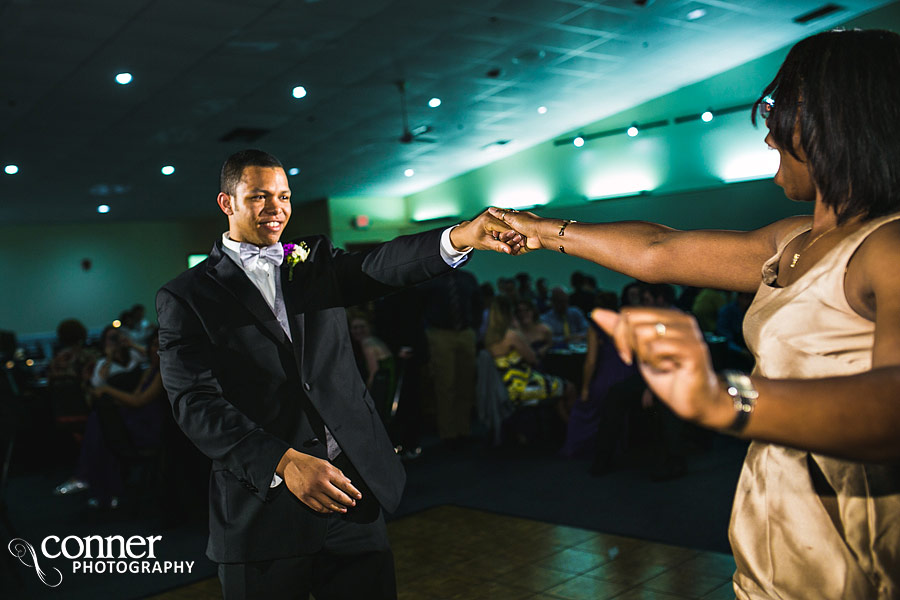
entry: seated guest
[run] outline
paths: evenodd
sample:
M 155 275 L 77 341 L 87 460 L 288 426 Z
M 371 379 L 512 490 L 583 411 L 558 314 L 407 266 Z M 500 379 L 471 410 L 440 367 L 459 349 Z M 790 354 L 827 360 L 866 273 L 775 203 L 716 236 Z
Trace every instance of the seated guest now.
M 550 399 L 556 399 L 558 412 L 564 421 L 568 418 L 568 411 L 574 398 L 574 387 L 562 378 L 542 373 L 533 368 L 537 363 L 537 356 L 521 331 L 515 327 L 512 311 L 512 303 L 507 297 L 499 296 L 493 302 L 488 318 L 489 322 L 485 338 L 485 348 L 492 356 L 506 386 L 510 400 L 515 407 L 537 404 Z
M 61 322 L 57 327 L 58 349 L 50 364 L 48 370 L 48 388 L 53 404 L 54 417 L 57 424 L 64 423 L 76 441 L 81 441 L 89 410 L 85 401 L 88 383 L 100 354 L 92 348 L 85 347 L 88 332 L 82 323 L 74 319 L 68 319 Z M 88 489 L 87 481 L 76 476 L 59 485 L 53 492 L 57 495 L 66 495 L 75 493 Z
M 125 391 L 104 383 L 94 388 L 91 395 L 95 398 L 95 409 L 89 417 L 78 470 L 85 471 L 93 496 L 88 500 L 89 506 L 96 508 L 108 507 L 116 508 L 123 488 L 121 464 L 117 453 L 124 452 L 146 453 L 161 447 L 163 424 L 168 406 L 167 397 L 159 374 L 158 336 L 155 330 L 148 340 L 147 345 L 150 364 L 141 374 L 137 384 L 132 390 Z M 123 428 L 126 438 L 116 443 L 126 447 L 119 447 L 104 436 L 103 419 L 107 419 L 107 427 Z
M 161 438 L 161 430 L 166 397 L 159 372 L 158 339 L 157 331 L 154 329 L 147 341 L 149 367 L 142 373 L 137 385 L 133 391 L 127 392 L 105 384 L 93 388 L 92 395 L 96 398 L 109 397 L 115 405 L 121 407 L 121 415 L 137 449 L 158 446 Z
M 90 380 L 91 387 L 97 387 L 106 383 L 109 378 L 119 374 L 131 372 L 138 368 L 144 358 L 144 354 L 134 342 L 128 336 L 110 324 L 103 331 L 100 338 L 101 349 L 104 355 L 96 364 Z
M 518 287 L 515 279 L 507 277 L 502 277 L 497 279 L 497 294 L 508 298 L 509 299 L 514 301 L 518 299 Z
M 101 332 L 100 343 L 105 355 L 97 361 L 90 379 L 90 387 L 95 389 L 106 386 L 127 390 L 133 389 L 143 356 L 134 346 L 129 337 L 110 324 Z M 78 466 L 75 475 L 54 489 L 55 495 L 65 495 L 86 489 L 99 481 L 104 490 L 110 487 L 116 488 L 114 476 L 102 476 L 98 477 L 98 473 L 107 474 L 118 468 L 117 464 L 111 465 L 104 454 L 102 437 L 100 431 L 96 410 L 92 410 L 87 419 Z M 92 506 L 117 506 L 119 499 L 112 494 L 106 494 L 101 490 L 102 499 L 95 496 L 89 500 Z
M 518 324 L 519 329 L 524 337 L 535 353 L 539 362 L 543 359 L 553 342 L 553 335 L 549 327 L 544 322 L 540 321 L 536 306 L 532 302 L 528 301 L 520 300 L 517 304 L 515 316 Z
M 644 293 L 648 284 L 637 280 L 635 280 L 625 285 L 622 290 L 620 300 L 620 306 L 624 308 L 630 306 L 641 306 L 644 302 Z
M 551 330 L 553 337 L 553 348 L 565 348 L 574 343 L 585 343 L 587 334 L 588 324 L 584 314 L 578 309 L 569 305 L 569 298 L 564 289 L 556 286 L 551 292 L 551 309 L 542 315 L 541 319 Z
M 57 328 L 58 349 L 48 368 L 48 377 L 51 387 L 55 382 L 72 381 L 79 384 L 86 383 L 90 377 L 94 366 L 100 355 L 92 349 L 85 347 L 88 332 L 82 323 L 74 319 L 68 319 L 61 322 Z
M 530 274 L 526 272 L 518 272 L 515 276 L 517 287 L 518 296 L 520 300 L 534 302 L 536 297 L 535 292 L 532 287 Z
M 570 278 L 570 282 L 572 289 L 572 293 L 569 297 L 569 304 L 581 310 L 583 314 L 588 315 L 590 311 L 594 306 L 596 298 L 596 280 L 579 271 L 574 271 Z
M 146 318 L 146 308 L 141 304 L 136 304 L 128 311 L 129 319 L 129 328 L 128 332 L 132 339 L 136 341 L 141 340 L 146 340 L 155 329 Z
M 393 396 L 395 384 L 395 362 L 393 354 L 384 342 L 372 334 L 369 320 L 359 312 L 350 317 L 350 333 L 359 370 L 373 399 L 380 416 L 386 422 L 390 414 L 390 403 Z
M 549 297 L 549 293 L 547 283 L 547 279 L 542 277 L 536 280 L 535 287 L 534 301 L 538 311 L 538 314 L 543 314 L 550 308 Z
M 719 290 L 708 288 L 704 288 L 697 295 L 692 306 L 691 311 L 696 318 L 699 325 L 702 331 L 711 333 L 715 331 L 718 314 L 718 312 L 728 301 L 724 293 Z

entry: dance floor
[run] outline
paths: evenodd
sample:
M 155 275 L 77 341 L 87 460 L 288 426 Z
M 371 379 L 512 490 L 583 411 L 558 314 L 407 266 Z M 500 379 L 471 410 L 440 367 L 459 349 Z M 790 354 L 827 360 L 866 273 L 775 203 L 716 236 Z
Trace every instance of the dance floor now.
M 470 600 L 667 600 L 690 599 L 733 600 L 730 577 L 734 569 L 734 559 L 728 554 L 700 551 L 575 528 L 454 506 L 439 506 L 392 521 L 388 525 L 395 556 L 400 600 L 430 600 L 447 599 Z M 154 600 L 208 600 L 222 598 L 218 580 L 211 578 L 150 598 Z

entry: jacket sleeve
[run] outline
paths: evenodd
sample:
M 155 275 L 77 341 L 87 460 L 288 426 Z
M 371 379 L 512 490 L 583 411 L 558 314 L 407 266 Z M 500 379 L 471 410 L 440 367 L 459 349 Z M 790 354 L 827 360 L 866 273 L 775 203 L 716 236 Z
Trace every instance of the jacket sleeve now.
M 270 487 L 278 462 L 291 445 L 265 431 L 226 399 L 213 370 L 214 359 L 211 342 L 198 317 L 185 301 L 164 287 L 158 292 L 156 301 L 159 322 L 160 356 L 160 369 L 164 386 L 172 406 L 174 419 L 192 442 L 209 458 L 223 465 L 250 491 L 264 501 L 271 498 L 281 486 L 273 489 L 270 497 Z
M 440 254 L 440 242 L 443 229 L 436 229 L 418 234 L 402 236 L 381 244 L 369 251 L 349 253 L 329 245 L 333 264 L 334 285 L 338 290 L 344 306 L 350 306 L 364 303 L 400 289 L 418 284 L 453 270 Z

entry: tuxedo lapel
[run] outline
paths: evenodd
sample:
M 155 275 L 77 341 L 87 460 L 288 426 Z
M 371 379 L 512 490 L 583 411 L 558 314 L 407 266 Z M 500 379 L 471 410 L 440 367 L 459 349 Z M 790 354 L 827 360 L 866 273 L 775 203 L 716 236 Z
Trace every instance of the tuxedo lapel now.
M 298 275 L 299 269 L 295 267 L 292 279 L 286 261 L 281 267 L 280 280 L 282 297 L 291 332 L 291 338 L 299 366 L 302 364 L 305 341 L 305 319 L 304 314 L 297 305 L 298 295 L 294 286 L 300 285 Z
M 276 341 L 283 344 L 289 341 L 276 317 L 258 290 L 238 265 L 233 262 L 220 248 L 220 242 L 217 242 L 210 254 L 208 260 L 207 275 L 223 288 L 241 304 L 247 308 L 265 330 L 269 332 Z

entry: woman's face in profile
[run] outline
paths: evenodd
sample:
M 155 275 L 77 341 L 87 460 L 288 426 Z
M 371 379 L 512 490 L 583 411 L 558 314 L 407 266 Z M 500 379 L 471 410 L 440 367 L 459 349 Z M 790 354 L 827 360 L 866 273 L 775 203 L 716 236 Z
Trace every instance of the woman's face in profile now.
M 788 151 L 779 147 L 772 137 L 771 131 L 767 134 L 765 141 L 770 148 L 777 151 L 780 157 L 780 162 L 778 170 L 774 177 L 774 182 L 783 189 L 786 196 L 792 200 L 814 202 L 817 196 L 817 190 L 813 181 L 806 158 L 800 143 L 800 122 L 799 117 L 796 122 L 793 138 L 793 143 L 799 159 L 795 157 Z M 766 124 L 768 128 L 768 120 Z

